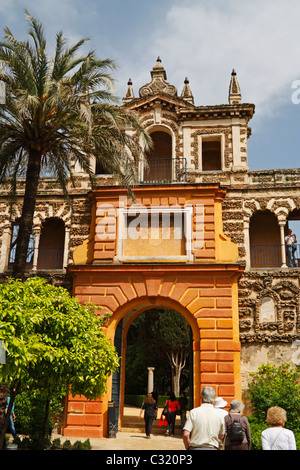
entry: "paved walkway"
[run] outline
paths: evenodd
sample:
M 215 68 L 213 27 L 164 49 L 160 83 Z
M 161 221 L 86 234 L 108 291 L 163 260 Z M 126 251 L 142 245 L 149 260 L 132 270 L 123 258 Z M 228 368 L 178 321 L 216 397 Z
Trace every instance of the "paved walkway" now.
M 176 418 L 175 437 L 167 436 L 165 433 L 166 427 L 158 427 L 158 418 L 153 424 L 151 438 L 147 440 L 144 429 L 144 419 L 138 420 L 139 408 L 131 407 L 124 407 L 124 427 L 117 433 L 115 438 L 103 438 L 99 439 L 93 438 L 89 439 L 93 450 L 172 450 L 185 451 L 182 438 L 182 432 L 180 425 L 179 417 Z M 67 437 L 59 435 L 53 435 L 52 438 L 59 437 L 62 443 L 68 439 L 73 443 L 77 440 L 85 441 L 85 438 Z M 161 415 L 162 410 L 158 410 L 158 417 L 162 416 Z

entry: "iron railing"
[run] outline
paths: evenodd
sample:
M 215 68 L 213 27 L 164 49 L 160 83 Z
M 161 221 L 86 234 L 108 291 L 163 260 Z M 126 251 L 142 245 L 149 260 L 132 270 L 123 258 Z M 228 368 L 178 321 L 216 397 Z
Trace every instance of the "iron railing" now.
M 54 269 L 63 269 L 63 262 L 64 248 L 60 247 L 48 247 L 46 248 L 39 248 L 38 252 L 37 269 L 41 270 Z M 33 258 L 34 250 L 31 246 L 28 251 L 26 262 L 26 269 L 33 269 Z M 13 265 L 15 257 L 15 253 L 16 245 L 10 251 L 8 267 L 11 268 Z
M 38 261 L 37 265 L 37 269 L 59 269 L 63 268 L 63 259 L 64 249 L 61 247 L 53 247 L 49 248 L 39 248 Z
M 178 158 L 174 159 L 168 158 L 155 159 L 149 158 L 147 164 L 144 168 L 140 183 L 145 184 L 153 184 L 176 183 L 185 183 L 187 180 L 187 165 L 186 158 Z
M 278 267 L 282 266 L 283 262 L 282 257 L 282 245 L 278 244 L 266 244 L 262 245 L 250 245 L 250 253 L 251 267 Z M 292 267 L 298 267 L 298 260 L 300 256 L 300 244 L 295 245 L 294 259 L 292 263 Z M 289 259 L 287 251 L 285 246 L 286 259 L 286 263 L 289 267 Z

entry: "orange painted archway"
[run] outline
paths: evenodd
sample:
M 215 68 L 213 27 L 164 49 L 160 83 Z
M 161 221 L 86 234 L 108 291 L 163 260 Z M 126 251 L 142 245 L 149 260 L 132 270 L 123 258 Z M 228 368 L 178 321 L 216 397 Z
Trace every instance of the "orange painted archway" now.
M 93 302 L 112 314 L 105 334 L 113 341 L 117 326 L 121 318 L 125 319 L 124 332 L 124 340 L 131 322 L 144 310 L 163 307 L 174 309 L 184 316 L 192 328 L 194 357 L 194 406 L 199 406 L 201 389 L 206 385 L 214 386 L 217 394 L 222 396 L 229 402 L 234 398 L 241 398 L 240 367 L 240 354 L 237 281 L 242 272 L 242 268 L 235 264 L 180 265 L 116 265 L 102 266 L 96 265 L 74 266 L 69 269 L 74 278 L 74 294 L 82 303 Z M 111 378 L 108 378 L 108 391 L 105 397 L 95 403 L 88 402 L 79 396 L 69 400 L 67 418 L 63 433 L 67 436 L 103 437 L 107 435 L 107 419 L 108 403 L 111 398 Z M 121 406 L 124 399 L 124 372 L 121 371 Z

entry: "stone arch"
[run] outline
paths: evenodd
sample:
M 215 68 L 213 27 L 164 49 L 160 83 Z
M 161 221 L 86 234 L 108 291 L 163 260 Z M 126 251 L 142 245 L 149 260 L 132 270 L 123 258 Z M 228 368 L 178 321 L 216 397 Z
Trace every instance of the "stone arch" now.
M 125 328 L 129 327 L 135 316 L 148 309 L 166 307 L 175 310 L 187 319 L 193 333 L 193 344 L 194 406 L 199 406 L 201 389 L 205 385 L 214 386 L 217 394 L 223 396 L 229 402 L 235 397 L 241 397 L 240 362 L 240 351 L 237 284 L 242 269 L 236 264 L 219 264 L 206 266 L 201 264 L 152 265 L 122 265 L 71 265 L 68 270 L 74 279 L 74 294 L 81 303 L 91 302 L 100 307 L 100 314 L 111 313 L 110 319 L 105 329 L 105 334 L 110 341 L 114 341 L 116 330 L 121 319 L 125 318 Z M 112 394 L 112 377 L 109 377 L 107 383 L 107 394 L 92 406 L 98 413 L 98 425 L 89 424 L 95 422 L 96 416 L 85 418 L 84 432 L 95 437 L 105 435 L 107 429 L 108 409 Z M 72 435 L 83 428 L 82 419 L 76 415 L 76 409 L 82 409 L 86 413 L 92 408 L 84 398 L 70 398 L 71 402 L 64 429 L 64 435 Z
M 180 302 L 164 297 L 157 297 L 143 297 L 130 301 L 118 309 L 114 313 L 111 318 L 108 328 L 108 334 L 111 339 L 114 338 L 117 327 L 120 321 L 123 320 L 122 329 L 122 342 L 121 357 L 125 359 L 126 345 L 126 340 L 129 328 L 135 319 L 142 313 L 148 310 L 156 308 L 169 308 L 176 311 L 183 316 L 191 328 L 192 333 L 193 365 L 193 389 L 192 393 L 193 399 L 193 406 L 200 406 L 200 375 L 201 371 L 200 362 L 200 331 L 196 319 L 187 308 L 182 306 Z M 124 414 L 125 375 L 125 363 L 122 359 L 120 378 L 120 424 L 122 425 Z
M 173 179 L 173 161 L 175 153 L 175 146 L 173 133 L 168 126 L 161 125 L 154 125 L 147 128 L 153 142 L 153 147 L 148 151 L 146 156 L 147 160 L 147 165 L 145 165 L 143 178 L 144 182 L 154 183 L 166 181 L 170 183 Z
M 37 264 L 37 269 L 63 269 L 65 238 L 65 224 L 62 218 L 54 217 L 49 217 L 42 222 L 39 240 L 39 252 Z

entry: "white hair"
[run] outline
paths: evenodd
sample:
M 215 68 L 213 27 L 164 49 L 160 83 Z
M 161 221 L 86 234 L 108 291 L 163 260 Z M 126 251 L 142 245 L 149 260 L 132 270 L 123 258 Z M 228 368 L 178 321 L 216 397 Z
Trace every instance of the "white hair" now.
M 201 393 L 202 398 L 205 403 L 213 403 L 215 400 L 216 393 L 214 389 L 211 387 L 208 386 L 204 387 Z

